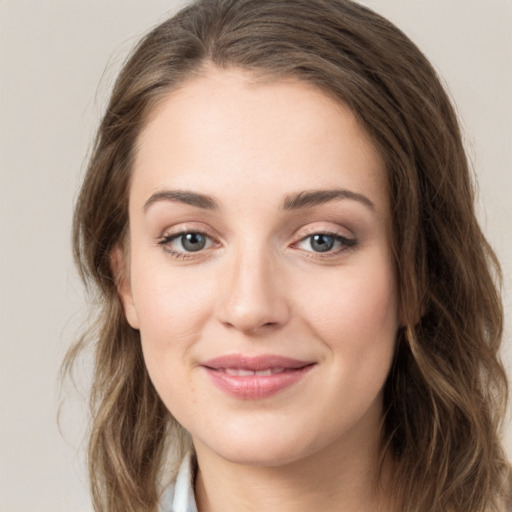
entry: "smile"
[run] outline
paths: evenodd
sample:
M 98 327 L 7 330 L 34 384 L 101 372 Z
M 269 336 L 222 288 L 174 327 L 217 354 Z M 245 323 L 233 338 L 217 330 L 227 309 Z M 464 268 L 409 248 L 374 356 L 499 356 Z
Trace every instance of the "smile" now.
M 215 386 L 222 391 L 235 398 L 246 400 L 256 400 L 270 397 L 299 382 L 313 367 L 317 363 L 270 355 L 267 356 L 249 357 L 238 355 L 228 355 L 207 361 L 201 365 Z
M 223 371 L 229 375 L 239 376 L 241 377 L 254 375 L 263 376 L 267 376 L 276 374 L 281 373 L 288 370 L 281 368 L 275 368 L 264 370 L 260 370 L 256 371 L 243 369 L 228 368 L 223 370 Z

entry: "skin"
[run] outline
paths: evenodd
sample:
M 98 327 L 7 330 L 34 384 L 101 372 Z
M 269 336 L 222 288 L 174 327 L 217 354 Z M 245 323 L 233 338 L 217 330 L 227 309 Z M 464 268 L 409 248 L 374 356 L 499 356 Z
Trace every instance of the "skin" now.
M 386 494 L 375 490 L 379 458 L 383 386 L 391 366 L 398 324 L 396 278 L 389 240 L 390 210 L 383 162 L 348 108 L 306 84 L 291 80 L 258 83 L 246 71 L 210 69 L 169 94 L 154 112 L 139 138 L 129 198 L 130 229 L 128 259 L 119 250 L 115 260 L 126 269 L 119 290 L 129 324 L 140 331 L 144 358 L 153 384 L 171 413 L 191 434 L 199 462 L 195 493 L 200 511 L 286 510 L 385 510 Z M 228 395 L 213 384 L 201 364 L 208 359 L 228 354 L 258 355 L 275 354 L 314 363 L 302 380 L 267 398 L 249 401 Z M 301 192 L 341 190 L 349 192 L 322 203 L 290 209 L 283 206 L 290 197 Z M 200 251 L 187 251 L 180 234 L 203 232 L 207 244 Z M 312 234 L 327 234 L 338 238 L 329 252 L 318 252 L 312 242 Z M 217 205 L 197 204 L 196 196 L 178 196 L 175 191 L 206 195 Z

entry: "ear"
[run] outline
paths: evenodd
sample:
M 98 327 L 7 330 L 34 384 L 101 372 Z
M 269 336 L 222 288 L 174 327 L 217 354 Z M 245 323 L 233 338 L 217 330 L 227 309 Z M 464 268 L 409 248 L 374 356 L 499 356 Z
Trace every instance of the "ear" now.
M 135 329 L 139 329 L 139 321 L 133 298 L 131 286 L 128 257 L 125 251 L 117 245 L 110 255 L 110 263 L 116 286 L 118 295 L 121 301 L 126 318 L 130 326 Z

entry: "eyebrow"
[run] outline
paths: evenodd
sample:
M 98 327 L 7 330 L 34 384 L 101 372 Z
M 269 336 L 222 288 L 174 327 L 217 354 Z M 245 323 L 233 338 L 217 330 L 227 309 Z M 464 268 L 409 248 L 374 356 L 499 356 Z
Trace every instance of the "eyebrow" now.
M 327 190 L 317 190 L 305 191 L 290 195 L 285 198 L 283 205 L 284 210 L 294 210 L 313 207 L 332 201 L 346 199 L 353 200 L 361 203 L 373 211 L 375 210 L 375 205 L 369 198 L 362 194 L 343 189 L 329 189 Z
M 372 210 L 375 210 L 375 205 L 369 198 L 364 195 L 344 189 L 330 189 L 326 190 L 318 190 L 304 191 L 286 196 L 283 205 L 283 210 L 295 210 L 313 207 L 332 201 L 345 199 L 354 200 L 361 203 Z M 161 201 L 165 201 L 178 202 L 208 210 L 219 210 L 219 203 L 211 196 L 195 192 L 183 190 L 165 190 L 152 194 L 145 203 L 143 209 L 145 211 L 152 205 Z
M 213 197 L 203 194 L 189 191 L 175 190 L 165 190 L 152 194 L 145 203 L 143 209 L 145 212 L 152 205 L 161 201 L 166 201 L 177 202 L 197 207 L 208 210 L 215 210 L 219 209 L 218 202 Z

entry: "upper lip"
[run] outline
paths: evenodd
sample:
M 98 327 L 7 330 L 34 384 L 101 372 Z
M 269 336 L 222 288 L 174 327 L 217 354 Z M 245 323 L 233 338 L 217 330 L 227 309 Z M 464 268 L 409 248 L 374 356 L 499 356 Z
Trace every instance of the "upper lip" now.
M 246 356 L 238 354 L 233 354 L 213 358 L 201 363 L 201 366 L 215 370 L 230 369 L 246 370 L 255 372 L 271 369 L 298 369 L 313 364 L 315 361 L 302 360 L 275 355 Z

